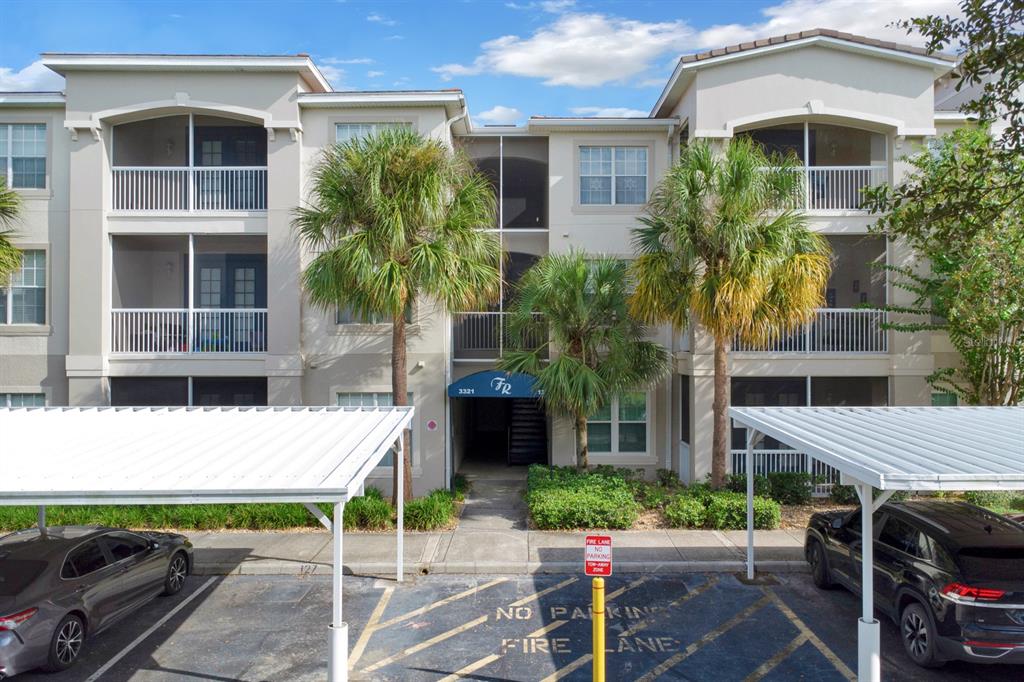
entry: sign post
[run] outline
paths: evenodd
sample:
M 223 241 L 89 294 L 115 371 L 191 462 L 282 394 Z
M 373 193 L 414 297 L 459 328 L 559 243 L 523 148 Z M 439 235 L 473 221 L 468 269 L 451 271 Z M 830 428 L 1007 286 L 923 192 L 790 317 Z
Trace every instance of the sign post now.
M 605 592 L 604 577 L 612 575 L 612 541 L 610 536 L 587 536 L 585 543 L 585 575 L 593 576 L 592 589 L 592 608 L 593 682 L 605 682 Z

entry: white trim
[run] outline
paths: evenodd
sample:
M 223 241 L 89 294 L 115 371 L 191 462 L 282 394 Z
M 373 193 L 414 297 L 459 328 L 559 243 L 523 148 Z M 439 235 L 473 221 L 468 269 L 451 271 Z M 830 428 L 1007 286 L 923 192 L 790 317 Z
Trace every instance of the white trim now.
M 937 111 L 933 114 L 936 121 L 951 122 L 962 122 L 972 120 L 978 120 L 976 115 L 973 115 L 958 111 Z
M 382 91 L 378 92 L 338 92 L 316 93 L 300 93 L 297 98 L 297 102 L 300 107 L 333 107 L 341 105 L 401 106 L 427 106 L 449 104 L 458 104 L 465 108 L 464 95 L 460 92 L 433 91 L 395 92 Z
M 64 94 L 60 92 L 5 92 L 0 94 L 0 106 L 64 106 L 67 102 Z
M 539 118 L 530 118 L 527 125 L 528 130 L 551 128 L 580 128 L 578 127 L 609 129 L 628 130 L 646 130 L 662 128 L 672 128 L 680 123 L 679 118 L 621 118 L 617 119 L 605 118 L 581 118 L 561 118 L 557 119 Z
M 623 451 L 619 449 L 619 427 L 621 421 L 619 417 L 619 396 L 615 396 L 609 404 L 609 420 L 596 420 L 592 417 L 587 420 L 588 428 L 591 422 L 610 424 L 610 437 L 611 451 L 592 451 L 588 437 L 588 456 L 593 460 L 613 460 L 634 463 L 639 459 L 646 459 L 641 463 L 652 464 L 658 464 L 655 445 L 653 441 L 654 417 L 652 409 L 654 404 L 653 390 L 624 391 L 624 393 L 642 393 L 645 397 L 645 451 Z M 627 424 L 639 424 L 639 420 L 623 420 Z
M 271 114 L 263 110 L 216 102 L 201 100 L 194 100 L 186 93 L 180 92 L 175 94 L 175 98 L 145 102 L 98 111 L 91 114 L 89 121 L 77 121 L 69 120 L 65 122 L 65 127 L 84 128 L 98 127 L 106 120 L 154 110 L 181 109 L 183 113 L 190 113 L 199 110 L 232 114 L 239 117 L 252 119 L 253 122 L 258 122 L 267 127 L 290 127 L 297 124 L 293 121 L 275 123 Z

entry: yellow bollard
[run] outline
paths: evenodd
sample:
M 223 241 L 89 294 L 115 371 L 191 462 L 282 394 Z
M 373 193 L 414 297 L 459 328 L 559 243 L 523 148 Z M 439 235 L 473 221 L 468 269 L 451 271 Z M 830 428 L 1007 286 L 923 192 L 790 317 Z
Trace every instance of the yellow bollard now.
M 593 636 L 593 682 L 605 682 L 605 627 L 604 623 L 605 613 L 605 597 L 604 580 L 600 577 L 595 577 L 592 584 Z

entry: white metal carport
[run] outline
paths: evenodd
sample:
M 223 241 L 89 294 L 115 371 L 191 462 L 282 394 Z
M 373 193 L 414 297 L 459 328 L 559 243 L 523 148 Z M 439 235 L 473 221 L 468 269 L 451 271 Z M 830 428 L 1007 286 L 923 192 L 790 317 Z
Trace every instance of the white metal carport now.
M 746 451 L 746 472 L 757 472 L 754 463 L 755 447 L 765 435 L 840 470 L 841 483 L 855 485 L 862 508 L 862 538 L 873 538 L 873 514 L 895 491 L 978 490 L 1024 489 L 1024 408 L 1006 407 L 732 407 L 729 415 L 747 430 Z M 862 542 L 862 615 L 858 623 L 858 680 L 876 682 L 880 679 L 880 625 L 874 618 L 873 591 L 873 542 Z M 753 476 L 747 475 L 747 576 L 754 578 L 753 533 Z M 882 492 L 876 499 L 872 493 L 875 488 Z
M 342 557 L 343 511 L 346 501 L 361 494 L 366 477 L 389 451 L 402 452 L 403 431 L 410 426 L 414 408 L 265 407 L 247 408 L 51 408 L 0 408 L 0 505 L 38 505 L 40 527 L 45 525 L 45 505 L 241 503 L 285 502 L 305 504 L 333 534 L 332 618 L 329 643 L 329 681 L 347 681 L 347 630 L 342 611 Z M 403 476 L 398 476 L 397 580 L 403 575 Z M 313 505 L 319 501 L 333 504 L 333 521 Z

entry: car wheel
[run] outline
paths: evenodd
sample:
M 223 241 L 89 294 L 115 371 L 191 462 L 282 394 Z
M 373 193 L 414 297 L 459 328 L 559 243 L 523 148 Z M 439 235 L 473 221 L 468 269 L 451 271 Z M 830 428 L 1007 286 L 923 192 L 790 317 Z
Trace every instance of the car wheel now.
M 75 663 L 81 651 L 85 635 L 85 627 L 81 618 L 70 613 L 60 621 L 53 634 L 49 648 L 47 662 L 43 669 L 49 672 L 56 672 L 68 669 Z
M 900 630 L 904 648 L 910 658 L 917 664 L 923 667 L 932 668 L 942 666 L 937 657 L 937 645 L 935 632 L 924 606 L 917 602 L 912 602 L 903 609 L 900 619 Z
M 812 540 L 809 545 L 807 558 L 810 565 L 812 576 L 812 580 L 817 587 L 823 589 L 831 589 L 834 585 L 823 547 L 819 540 Z
M 163 596 L 169 596 L 178 593 L 182 588 L 186 577 L 188 573 L 188 563 L 184 553 L 178 552 L 171 557 L 164 583 Z

